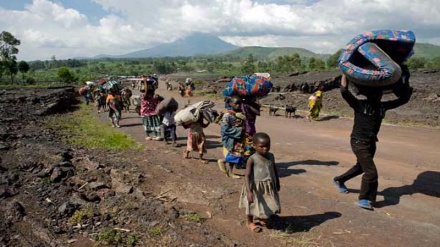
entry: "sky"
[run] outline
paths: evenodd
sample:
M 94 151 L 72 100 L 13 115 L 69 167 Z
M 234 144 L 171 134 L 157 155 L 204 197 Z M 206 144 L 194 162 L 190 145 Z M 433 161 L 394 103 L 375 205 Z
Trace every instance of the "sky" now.
M 0 32 L 7 31 L 20 40 L 18 60 L 50 60 L 54 55 L 57 60 L 79 57 L 92 57 L 99 54 L 120 55 L 153 47 L 159 44 L 172 42 L 195 33 L 205 33 L 214 35 L 229 43 L 239 46 L 292 47 L 304 48 L 316 53 L 331 54 L 344 47 L 351 38 L 363 32 L 380 29 L 411 30 L 415 33 L 418 42 L 440 45 L 440 0 L 434 0 L 0 0 Z

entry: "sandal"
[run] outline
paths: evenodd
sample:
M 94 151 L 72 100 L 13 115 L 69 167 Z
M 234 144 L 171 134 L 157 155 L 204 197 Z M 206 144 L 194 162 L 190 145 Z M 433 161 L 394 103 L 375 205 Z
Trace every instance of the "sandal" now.
M 144 139 L 148 140 L 152 140 L 152 137 L 149 137 L 149 136 Z
M 209 164 L 209 161 L 207 160 L 201 160 L 199 161 L 203 164 Z
M 255 233 L 258 233 L 262 231 L 262 228 L 254 223 L 248 223 L 247 225 L 248 229 Z

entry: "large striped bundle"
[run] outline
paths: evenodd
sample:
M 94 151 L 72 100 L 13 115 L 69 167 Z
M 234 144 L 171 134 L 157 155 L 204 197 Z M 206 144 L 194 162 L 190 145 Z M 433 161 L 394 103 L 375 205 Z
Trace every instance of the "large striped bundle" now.
M 273 86 L 271 82 L 260 76 L 238 76 L 233 78 L 226 88 L 223 91 L 223 95 L 226 96 L 238 95 L 241 96 L 253 96 L 262 97 L 267 95 L 271 90 Z
M 402 72 L 400 65 L 412 54 L 415 41 L 415 36 L 413 32 L 408 30 L 395 31 L 393 30 L 377 30 L 364 33 L 357 36 L 350 41 L 340 55 L 338 64 L 341 70 L 347 77 L 351 81 L 362 86 L 377 87 L 392 85 L 401 78 Z

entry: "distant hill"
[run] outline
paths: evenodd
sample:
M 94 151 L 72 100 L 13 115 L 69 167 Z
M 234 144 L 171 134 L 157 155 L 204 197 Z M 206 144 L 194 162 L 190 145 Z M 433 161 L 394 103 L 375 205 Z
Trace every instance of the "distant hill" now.
M 440 57 L 440 46 L 431 44 L 429 43 L 416 43 L 415 47 L 414 48 L 414 57 L 431 59 L 435 57 Z
M 137 51 L 133 52 L 123 55 L 116 56 L 100 55 L 94 58 L 110 57 L 117 58 L 134 58 L 157 57 L 174 57 L 183 56 L 210 55 L 217 54 L 237 49 L 238 46 L 228 43 L 215 36 L 206 34 L 197 33 L 188 37 L 176 41 L 171 43 L 162 44 L 152 48 Z
M 252 46 L 248 47 L 242 47 L 232 51 L 227 52 L 222 54 L 224 56 L 229 56 L 246 57 L 251 53 L 255 58 L 262 59 L 267 59 L 271 60 L 275 59 L 280 56 L 288 55 L 292 55 L 296 53 L 302 57 L 311 58 L 309 57 L 321 58 L 330 56 L 328 55 L 321 55 L 302 48 L 285 47 L 279 48 L 281 47 L 265 47 Z
M 244 58 L 251 54 L 257 59 L 266 59 L 273 60 L 280 56 L 298 54 L 303 58 L 307 58 L 314 57 L 326 60 L 331 54 L 318 54 L 303 48 L 283 47 L 261 47 L 257 46 L 241 47 L 228 43 L 213 35 L 197 33 L 188 37 L 169 43 L 163 44 L 147 49 L 133 52 L 123 55 L 99 55 L 94 57 L 94 59 L 105 58 L 135 58 L 158 57 L 176 57 L 181 56 L 185 57 L 194 56 L 231 56 Z M 440 57 L 440 46 L 427 43 L 416 43 L 414 50 L 415 50 L 415 57 L 431 59 L 435 57 Z

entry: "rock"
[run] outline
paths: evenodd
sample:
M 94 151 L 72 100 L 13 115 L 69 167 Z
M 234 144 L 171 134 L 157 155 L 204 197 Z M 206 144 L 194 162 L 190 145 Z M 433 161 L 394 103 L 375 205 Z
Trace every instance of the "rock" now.
M 64 203 L 58 208 L 58 212 L 62 214 L 67 214 L 69 216 L 73 215 L 74 212 L 78 209 L 78 205 L 68 201 Z
M 92 202 L 100 202 L 101 200 L 101 198 L 94 192 L 90 192 L 92 193 L 81 194 L 81 199 L 82 197 L 85 201 Z
M 52 170 L 52 173 L 50 177 L 50 181 L 54 183 L 57 183 L 61 181 L 64 175 L 62 170 L 60 169 L 62 168 L 56 167 Z
M 10 148 L 10 146 L 4 143 L 0 143 L 0 150 L 9 150 Z
M 119 171 L 121 170 L 113 169 L 110 171 L 111 183 L 112 183 L 111 188 L 117 193 L 123 193 L 128 194 L 132 193 L 134 189 L 133 186 L 124 183 L 124 175 Z
M 109 188 L 105 183 L 101 182 L 91 182 L 88 184 L 90 188 L 94 190 L 98 190 L 106 188 Z
M 10 197 L 11 195 L 8 190 L 7 188 L 0 188 L 0 199 L 2 199 Z
M 12 221 L 12 222 L 16 222 L 21 221 L 23 217 L 25 214 L 25 209 L 22 205 L 22 204 L 17 201 L 13 201 L 9 203 L 8 203 L 4 211 L 3 210 L 6 219 Z

